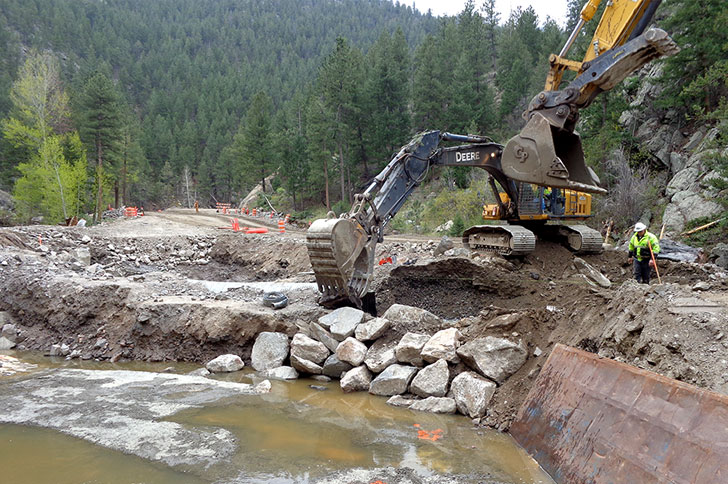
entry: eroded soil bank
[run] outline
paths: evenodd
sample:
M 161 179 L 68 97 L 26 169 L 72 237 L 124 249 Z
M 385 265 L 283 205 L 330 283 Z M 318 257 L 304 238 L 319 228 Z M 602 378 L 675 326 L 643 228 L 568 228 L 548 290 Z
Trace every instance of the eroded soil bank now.
M 249 363 L 252 345 L 258 332 L 308 333 L 309 325 L 327 312 L 315 303 L 316 291 L 305 248 L 303 232 L 245 235 L 217 228 L 230 225 L 229 218 L 210 212 L 200 214 L 182 210 L 150 214 L 140 219 L 115 221 L 90 228 L 35 226 L 0 230 L 0 312 L 18 328 L 17 348 L 49 352 L 52 345 L 66 345 L 70 357 L 105 360 L 193 361 L 203 363 L 223 353 L 236 353 Z M 556 342 L 574 346 L 709 389 L 728 394 L 728 360 L 723 356 L 728 345 L 728 276 L 714 265 L 660 261 L 661 285 L 643 286 L 631 281 L 625 253 L 610 250 L 582 259 L 611 280 L 611 287 L 597 286 L 574 265 L 574 254 L 555 244 L 540 241 L 537 250 L 523 260 L 471 257 L 456 248 L 452 255 L 434 255 L 437 241 L 397 237 L 379 246 L 378 255 L 397 255 L 397 263 L 376 267 L 374 286 L 379 315 L 394 303 L 420 307 L 440 316 L 443 326 L 459 328 L 466 342 L 486 334 L 524 343 L 529 357 L 521 369 L 499 386 L 486 416 L 478 423 L 506 431 L 534 379 Z M 261 304 L 261 296 L 267 290 L 281 290 L 289 296 L 288 307 L 276 311 Z M 443 327 L 414 327 L 405 329 L 432 334 Z M 224 282 L 217 285 L 201 281 Z

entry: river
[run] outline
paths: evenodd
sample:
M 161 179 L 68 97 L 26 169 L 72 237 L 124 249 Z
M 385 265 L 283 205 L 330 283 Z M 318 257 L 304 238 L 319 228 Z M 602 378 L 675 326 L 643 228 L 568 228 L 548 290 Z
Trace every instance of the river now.
M 467 417 L 416 412 L 386 405 L 386 399 L 363 392 L 344 394 L 336 381 L 323 383 L 308 379 L 289 382 L 273 381 L 269 394 L 239 394 L 204 392 L 204 398 L 188 401 L 192 392 L 189 385 L 159 395 L 157 389 L 168 385 L 167 375 L 185 374 L 200 367 L 179 363 L 108 363 L 44 357 L 36 353 L 3 352 L 37 366 L 29 372 L 0 377 L 0 401 L 8 401 L 10 410 L 3 410 L 0 426 L 0 473 L 3 482 L 29 484 L 52 483 L 157 484 L 178 483 L 297 483 L 352 482 L 392 484 L 398 482 L 549 484 L 554 483 L 509 436 L 495 431 L 474 428 Z M 118 444 L 137 437 L 134 421 L 145 425 L 144 409 L 178 404 L 179 408 L 152 419 L 162 438 L 168 425 L 192 434 L 203 434 L 221 438 L 224 445 L 206 447 L 212 437 L 197 445 L 184 438 L 178 447 L 152 442 L 156 451 Z M 252 370 L 214 376 L 216 382 L 251 384 L 260 382 Z M 117 374 L 124 375 L 124 383 L 108 383 L 107 376 Z M 138 375 L 155 378 L 149 388 Z M 123 414 L 122 407 L 132 408 L 130 415 Z M 203 460 L 184 459 L 187 453 Z M 22 400 L 33 394 L 37 400 Z M 43 412 L 54 412 L 53 419 Z

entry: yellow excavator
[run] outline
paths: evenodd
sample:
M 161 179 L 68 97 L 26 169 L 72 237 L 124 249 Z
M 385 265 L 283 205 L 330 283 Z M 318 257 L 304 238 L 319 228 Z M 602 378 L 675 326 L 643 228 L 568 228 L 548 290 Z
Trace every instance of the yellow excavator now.
M 328 307 L 347 305 L 361 306 L 373 272 L 375 245 L 383 240 L 383 229 L 425 177 L 430 168 L 437 166 L 473 166 L 485 169 L 497 203 L 484 206 L 483 219 L 506 221 L 501 225 L 480 225 L 469 228 L 463 233 L 463 244 L 473 250 L 491 251 L 506 255 L 523 255 L 535 250 L 536 234 L 543 237 L 564 236 L 569 247 L 578 252 L 593 252 L 601 250 L 603 240 L 598 232 L 584 225 L 546 224 L 549 220 L 583 220 L 591 215 L 591 193 L 604 194 L 596 174 L 585 164 L 580 137 L 574 130 L 581 109 L 589 105 L 599 93 L 610 90 L 634 71 L 654 59 L 676 53 L 680 50 L 664 31 L 654 28 L 646 30 L 661 0 L 608 0 L 583 61 L 571 61 L 565 57 L 585 23 L 594 17 L 601 0 L 590 0 L 581 11 L 580 19 L 558 56 L 552 53 L 545 89 L 533 98 L 523 115 L 526 126 L 503 146 L 484 136 L 454 134 L 431 131 L 420 133 L 402 148 L 361 194 L 357 194 L 351 210 L 337 218 L 320 219 L 313 222 L 307 233 L 307 249 L 321 295 L 319 303 Z M 565 88 L 559 89 L 565 70 L 576 71 L 576 76 Z M 455 146 L 442 146 L 449 142 L 462 143 Z

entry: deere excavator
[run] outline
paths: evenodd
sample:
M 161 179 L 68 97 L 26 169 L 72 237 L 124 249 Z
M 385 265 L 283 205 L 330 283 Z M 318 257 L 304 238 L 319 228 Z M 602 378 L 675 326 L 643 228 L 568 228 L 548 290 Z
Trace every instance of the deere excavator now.
M 497 203 L 484 206 L 483 219 L 506 221 L 500 225 L 480 225 L 469 228 L 463 233 L 463 244 L 472 250 L 492 251 L 505 255 L 524 255 L 534 250 L 537 234 L 543 237 L 562 236 L 576 253 L 601 251 L 602 239 L 598 232 L 584 225 L 546 224 L 548 220 L 583 220 L 591 215 L 591 193 L 606 194 L 595 173 L 586 166 L 579 136 L 575 131 L 580 109 L 587 107 L 600 93 L 611 89 L 633 72 L 654 59 L 674 54 L 680 50 L 665 31 L 655 28 L 646 30 L 661 0 L 609 0 L 582 61 L 571 61 L 565 57 L 583 26 L 594 17 L 601 0 L 589 0 L 580 13 L 580 19 L 560 53 L 549 57 L 550 68 L 544 90 L 533 98 L 523 115 L 526 126 L 503 146 L 484 136 L 460 135 L 437 131 L 419 133 L 393 157 L 389 163 L 355 199 L 351 210 L 337 218 L 320 219 L 313 222 L 307 233 L 307 249 L 321 295 L 318 303 L 329 308 L 347 305 L 362 306 L 362 298 L 367 294 L 373 270 L 376 244 L 383 241 L 383 229 L 423 180 L 432 166 L 469 166 L 483 168 L 489 175 L 489 182 Z M 563 75 L 567 70 L 576 71 L 576 77 L 564 88 L 560 88 Z M 462 143 L 455 146 L 443 146 L 447 142 Z

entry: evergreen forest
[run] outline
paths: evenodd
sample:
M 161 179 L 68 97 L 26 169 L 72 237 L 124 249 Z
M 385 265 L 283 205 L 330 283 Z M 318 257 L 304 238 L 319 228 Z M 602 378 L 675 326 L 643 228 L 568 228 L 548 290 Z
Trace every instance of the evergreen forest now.
M 568 25 L 538 17 L 532 8 L 518 9 L 501 19 L 492 0 L 469 1 L 457 16 L 439 18 L 389 0 L 3 0 L 0 5 L 0 189 L 14 194 L 19 222 L 41 214 L 49 223 L 90 213 L 95 221 L 108 206 L 141 205 L 149 209 L 199 205 L 214 207 L 216 202 L 237 204 L 256 184 L 262 184 L 276 208 L 305 216 L 318 210 L 347 211 L 354 196 L 416 132 L 429 129 L 484 135 L 503 143 L 523 126 L 521 115 L 531 98 L 543 88 L 550 53 L 558 53 L 579 17 L 584 0 L 568 0 Z M 671 113 L 685 123 L 718 124 L 728 116 L 726 79 L 728 72 L 728 9 L 722 0 L 665 0 L 655 20 L 685 49 L 665 62 L 661 81 L 666 87 L 662 105 L 648 108 Z M 621 131 L 617 121 L 640 80 L 634 77 L 584 111 L 579 125 L 589 162 L 597 168 L 614 144 L 630 142 L 629 134 Z M 431 175 L 443 179 L 434 203 L 477 217 L 484 200 L 478 175 L 462 167 Z M 583 56 L 595 25 L 583 31 L 569 57 Z M 408 212 L 414 226 L 422 208 L 416 200 Z M 634 149 L 633 167 L 645 162 Z

